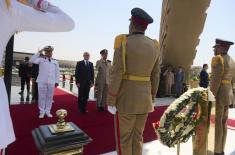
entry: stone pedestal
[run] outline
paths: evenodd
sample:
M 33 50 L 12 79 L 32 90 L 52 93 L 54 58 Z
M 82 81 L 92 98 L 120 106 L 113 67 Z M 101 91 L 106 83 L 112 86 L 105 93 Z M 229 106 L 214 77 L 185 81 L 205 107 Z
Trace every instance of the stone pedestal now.
M 83 148 L 84 146 L 92 141 L 92 139 L 78 127 L 74 124 L 74 123 L 70 122 L 69 123 L 74 130 L 73 131 L 57 133 L 52 133 L 49 128 L 50 125 L 42 125 L 32 131 L 32 134 L 37 147 L 40 151 L 41 155 L 82 155 L 83 153 Z

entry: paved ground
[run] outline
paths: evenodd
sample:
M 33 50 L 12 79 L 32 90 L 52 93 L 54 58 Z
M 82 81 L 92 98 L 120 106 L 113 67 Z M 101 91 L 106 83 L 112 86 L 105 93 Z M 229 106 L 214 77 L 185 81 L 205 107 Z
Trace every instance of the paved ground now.
M 155 141 L 149 142 L 144 144 L 143 153 L 143 155 L 176 155 L 177 153 L 177 148 L 169 148 L 163 145 L 157 140 Z M 234 141 L 235 137 L 235 131 L 232 130 L 228 130 L 227 143 L 226 142 L 225 154 L 228 155 L 235 155 L 235 145 Z M 192 155 L 192 141 L 190 138 L 189 141 L 185 143 L 181 144 L 180 149 L 180 155 Z M 115 152 L 110 152 L 102 155 L 117 155 L 117 153 Z
M 169 148 L 165 146 L 163 146 L 158 140 L 147 143 L 145 143 L 144 146 L 143 155 L 164 155 L 168 154 L 171 155 L 176 154 L 176 148 Z M 11 100 L 11 104 L 20 104 L 18 103 L 25 104 L 31 104 L 31 100 L 32 98 L 31 94 L 27 95 L 25 91 L 24 95 L 20 95 L 18 94 L 20 90 L 20 80 L 18 76 L 14 75 L 12 81 L 12 89 Z M 235 131 L 231 130 L 228 130 L 228 135 L 227 140 L 226 151 L 225 153 L 229 155 L 235 155 L 235 145 L 234 141 L 235 137 Z M 181 145 L 181 155 L 187 155 L 192 154 L 192 144 L 191 139 L 186 143 Z M 174 102 L 174 98 L 159 98 L 154 101 L 155 106 L 160 106 L 170 104 L 173 100 Z M 77 89 L 75 85 L 74 85 L 71 93 L 70 88 L 70 86 L 68 81 L 66 81 L 65 86 L 63 89 L 67 90 L 67 92 L 77 95 Z M 235 109 L 230 109 L 229 118 L 235 119 Z M 93 87 L 90 92 L 90 100 L 94 100 L 94 92 Z M 115 152 L 110 152 L 103 155 L 117 155 L 117 153 Z M 61 88 L 63 85 L 61 81 L 60 86 Z

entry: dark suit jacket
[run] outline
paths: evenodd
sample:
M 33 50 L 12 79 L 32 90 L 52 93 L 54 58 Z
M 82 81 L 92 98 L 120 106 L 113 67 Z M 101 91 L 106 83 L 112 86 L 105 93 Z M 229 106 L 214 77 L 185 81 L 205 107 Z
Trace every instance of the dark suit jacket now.
M 84 60 L 77 62 L 75 73 L 76 83 L 80 83 L 81 84 L 89 82 L 92 82 L 94 85 L 94 70 L 93 63 L 89 62 L 89 63 L 86 67 Z
M 204 69 L 200 72 L 200 84 L 199 82 L 200 87 L 202 87 L 207 88 L 209 83 L 209 79 L 208 74 Z
M 27 78 L 25 77 L 30 77 L 31 75 L 31 67 L 27 66 L 29 65 L 28 62 L 24 62 L 20 64 L 19 69 L 19 76 L 22 77 Z
M 35 78 L 36 79 L 39 73 L 39 64 L 33 64 L 32 69 L 32 78 Z

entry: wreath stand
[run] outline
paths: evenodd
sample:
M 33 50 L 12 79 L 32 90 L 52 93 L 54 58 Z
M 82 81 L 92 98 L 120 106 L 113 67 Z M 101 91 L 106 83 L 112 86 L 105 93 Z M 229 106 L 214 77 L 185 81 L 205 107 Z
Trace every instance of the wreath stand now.
M 177 155 L 180 155 L 180 141 L 178 141 L 177 146 Z
M 180 155 L 180 142 L 187 142 L 190 137 L 193 136 L 193 155 L 214 155 L 210 153 L 214 153 L 213 147 L 215 142 L 208 142 L 212 139 L 210 138 L 215 136 L 213 130 L 213 125 L 209 126 L 215 119 L 215 113 L 214 104 L 212 104 L 212 107 L 210 102 L 214 103 L 215 98 L 210 90 L 202 88 L 195 88 L 190 90 L 185 93 L 178 99 L 173 102 L 167 109 L 164 113 L 159 122 L 153 123 L 153 126 L 161 143 L 169 147 L 173 147 L 173 146 L 177 145 L 177 155 Z M 174 116 L 174 122 L 171 120 Z M 172 129 L 176 131 L 172 132 Z M 183 108 L 188 107 L 185 109 Z
M 214 118 L 210 116 L 215 116 L 215 102 L 210 102 L 206 107 L 205 115 L 204 119 L 196 128 L 196 134 L 192 137 L 193 149 L 193 155 L 214 155 L 214 142 L 215 144 L 214 137 L 214 129 L 215 129 L 213 125 L 210 125 L 210 121 Z
M 215 117 L 215 104 L 214 102 L 210 102 L 210 104 L 203 108 L 206 108 L 205 113 L 204 119 L 196 128 L 196 134 L 192 137 L 193 149 L 193 155 L 213 155 L 214 153 L 214 138 L 212 137 L 216 136 L 214 134 L 214 127 L 212 126 L 210 126 L 211 115 L 214 115 Z M 180 155 L 180 141 L 178 141 L 177 146 L 177 155 Z

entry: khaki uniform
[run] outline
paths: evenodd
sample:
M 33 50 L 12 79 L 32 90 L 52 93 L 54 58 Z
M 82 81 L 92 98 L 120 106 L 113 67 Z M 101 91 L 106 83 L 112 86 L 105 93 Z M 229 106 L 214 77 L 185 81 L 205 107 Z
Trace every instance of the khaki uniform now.
M 216 98 L 216 106 L 215 127 L 215 146 L 214 150 L 216 153 L 220 153 L 224 152 L 225 142 L 226 142 L 227 128 L 226 122 L 228 117 L 228 109 L 230 104 L 233 104 L 233 99 L 232 80 L 234 79 L 235 73 L 235 63 L 231 57 L 226 54 L 221 56 L 219 55 L 213 57 L 212 62 L 212 70 L 211 83 L 210 88 Z
M 159 80 L 160 69 L 159 62 L 160 52 L 156 41 L 154 41 L 142 34 L 133 34 L 131 35 L 121 35 L 116 37 L 115 44 L 115 49 L 113 61 L 113 65 L 111 71 L 111 82 L 109 87 L 108 98 L 107 104 L 111 106 L 117 106 L 117 113 L 115 117 L 116 133 L 116 138 L 117 150 L 119 154 L 126 155 L 142 155 L 143 136 L 142 136 L 144 128 L 148 113 L 153 111 L 152 97 L 155 97 L 158 88 Z
M 105 105 L 107 98 L 108 85 L 110 82 L 110 73 L 111 63 L 110 63 L 106 60 L 101 59 L 96 62 L 96 68 L 98 71 L 97 76 L 95 81 L 95 85 L 97 90 L 97 94 L 96 99 L 97 97 L 97 107 L 105 107 Z
M 172 89 L 172 85 L 173 85 L 175 80 L 174 79 L 174 73 L 171 71 L 166 70 L 164 74 L 165 78 L 165 95 L 169 95 L 168 96 L 172 95 L 171 91 Z

